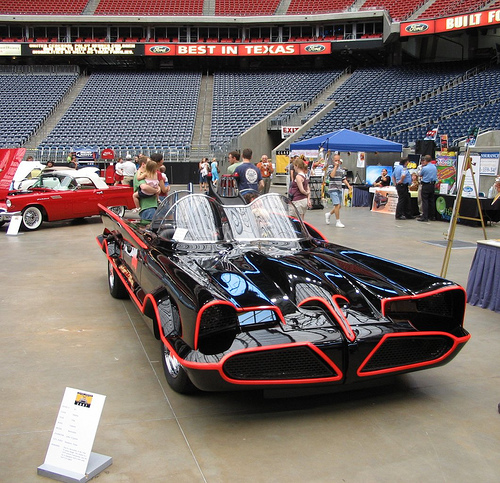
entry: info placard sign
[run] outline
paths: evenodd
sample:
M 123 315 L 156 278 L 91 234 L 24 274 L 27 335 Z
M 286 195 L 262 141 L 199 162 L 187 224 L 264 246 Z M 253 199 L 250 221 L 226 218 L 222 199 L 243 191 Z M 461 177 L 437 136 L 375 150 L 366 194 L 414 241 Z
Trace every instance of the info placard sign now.
M 91 392 L 70 388 L 66 388 L 55 425 L 43 467 L 61 470 L 61 473 L 67 473 L 79 475 L 86 475 L 92 448 L 105 400 L 105 396 Z

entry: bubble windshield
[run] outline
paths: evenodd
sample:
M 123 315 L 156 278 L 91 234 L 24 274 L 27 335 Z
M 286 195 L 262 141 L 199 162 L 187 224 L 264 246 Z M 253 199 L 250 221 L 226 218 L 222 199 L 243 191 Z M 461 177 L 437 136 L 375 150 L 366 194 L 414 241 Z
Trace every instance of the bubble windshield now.
M 151 229 L 161 237 L 187 243 L 210 243 L 231 242 L 248 243 L 265 242 L 296 241 L 303 240 L 309 237 L 306 229 L 290 202 L 286 197 L 273 193 L 260 196 L 247 205 L 222 205 L 214 199 L 202 194 L 191 194 L 187 192 L 176 192 L 166 198 L 159 207 L 151 223 Z

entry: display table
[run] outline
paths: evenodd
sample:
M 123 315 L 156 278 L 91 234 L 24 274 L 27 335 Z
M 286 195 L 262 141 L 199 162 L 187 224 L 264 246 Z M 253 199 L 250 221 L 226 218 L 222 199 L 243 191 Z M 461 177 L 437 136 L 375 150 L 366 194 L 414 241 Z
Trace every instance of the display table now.
M 477 248 L 472 263 L 467 284 L 467 295 L 469 304 L 492 310 L 500 313 L 500 240 L 482 240 L 477 242 Z
M 368 185 L 353 185 L 352 204 L 353 207 L 371 207 L 372 196 L 371 198 Z
M 456 197 L 455 195 L 449 195 L 439 194 L 435 196 L 436 204 L 436 219 L 439 220 L 449 222 L 451 218 Z M 480 197 L 479 200 L 483 217 L 485 223 L 490 222 L 496 222 L 500 221 L 500 205 L 499 201 L 492 205 L 492 199 Z M 462 197 L 461 204 L 458 215 L 464 216 L 471 218 L 480 218 L 476 198 Z M 459 216 L 456 223 L 472 226 L 480 226 L 480 221 L 468 220 L 461 219 Z

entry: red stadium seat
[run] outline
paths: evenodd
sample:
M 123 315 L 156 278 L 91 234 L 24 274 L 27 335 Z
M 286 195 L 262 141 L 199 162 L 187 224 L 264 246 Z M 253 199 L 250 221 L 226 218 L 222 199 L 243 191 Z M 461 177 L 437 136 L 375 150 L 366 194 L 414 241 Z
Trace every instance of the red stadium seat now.
M 203 0 L 187 0 L 182 2 L 178 1 L 158 0 L 125 0 L 117 2 L 113 0 L 101 0 L 95 11 L 95 15 L 202 15 L 203 9 Z M 138 41 L 137 37 L 133 42 Z
M 3 0 L 0 4 L 0 14 L 54 14 L 81 14 L 87 4 L 87 0 L 62 0 L 58 1 L 48 0 L 42 0 L 35 2 L 28 0 Z

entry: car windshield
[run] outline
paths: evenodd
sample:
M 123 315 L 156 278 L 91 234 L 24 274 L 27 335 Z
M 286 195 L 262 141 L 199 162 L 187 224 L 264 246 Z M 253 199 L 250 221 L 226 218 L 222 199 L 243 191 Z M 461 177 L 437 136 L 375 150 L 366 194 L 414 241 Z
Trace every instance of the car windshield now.
M 187 192 L 177 192 L 166 198 L 159 207 L 151 223 L 151 227 L 159 236 L 181 242 L 206 243 L 231 242 L 248 243 L 252 244 L 266 242 L 298 241 L 309 237 L 305 227 L 287 198 L 278 194 L 268 194 L 260 196 L 247 205 L 222 205 L 212 198 L 202 194 L 191 194 Z M 290 216 L 290 206 L 293 212 L 295 216 Z
M 48 188 L 56 190 L 68 190 L 76 188 L 77 182 L 70 176 L 64 174 L 56 173 L 48 173 L 46 174 L 42 174 L 38 179 L 33 185 L 32 188 Z

